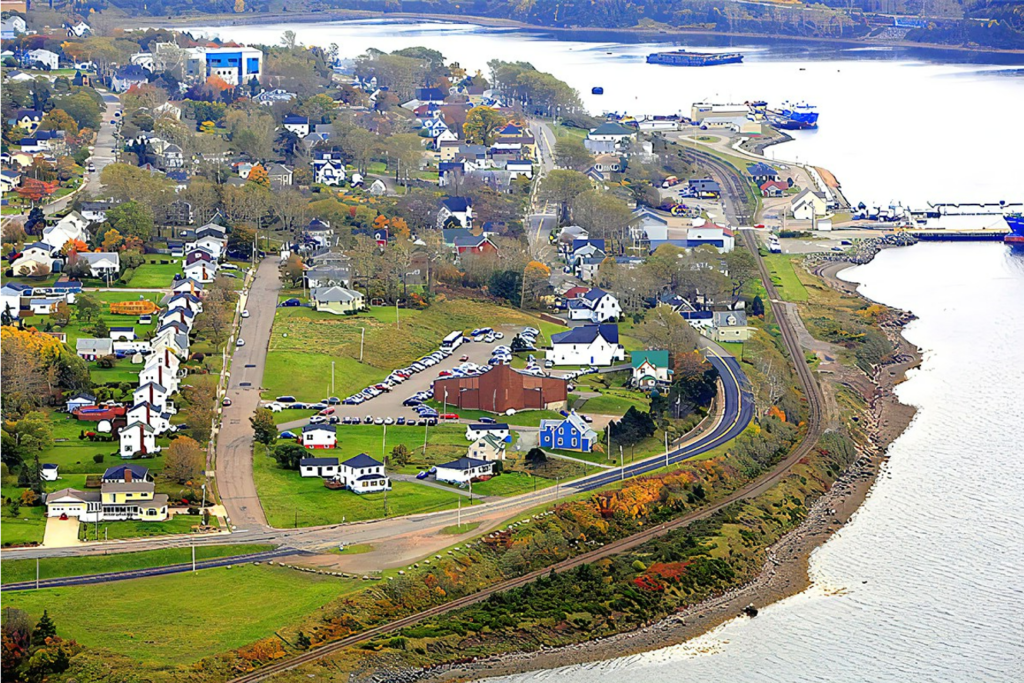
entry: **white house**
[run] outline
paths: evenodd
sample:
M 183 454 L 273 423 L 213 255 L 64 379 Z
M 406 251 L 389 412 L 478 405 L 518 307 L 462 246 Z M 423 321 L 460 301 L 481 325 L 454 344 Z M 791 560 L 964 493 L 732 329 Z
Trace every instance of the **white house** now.
M 215 260 L 220 258 L 225 250 L 227 241 L 225 239 L 216 237 L 212 235 L 206 235 L 193 242 L 186 243 L 185 247 L 186 253 L 196 249 L 200 249 L 209 253 Z
M 106 213 L 115 205 L 107 201 L 89 201 L 81 203 L 81 215 L 91 224 L 104 222 L 106 219 Z
M 51 51 L 43 49 L 29 50 L 23 59 L 25 65 L 34 65 L 37 63 L 41 64 L 46 68 L 50 70 L 56 70 L 59 65 L 59 55 Z
M 282 122 L 284 129 L 293 133 L 300 138 L 304 137 L 310 133 L 310 122 L 308 117 L 293 115 L 289 115 L 284 117 Z
M 486 435 L 474 441 L 470 446 L 467 452 L 467 457 L 471 459 L 480 460 L 491 462 L 505 460 L 506 454 L 506 442 L 498 437 L 491 435 Z
M 455 484 L 464 484 L 483 476 L 491 476 L 493 472 L 493 462 L 467 457 L 463 457 L 451 462 L 436 466 L 435 477 L 437 481 Z
M 216 76 L 233 86 L 249 84 L 254 78 L 259 82 L 262 78 L 263 51 L 245 46 L 219 47 L 199 46 L 185 50 L 185 75 L 194 80 L 204 80 L 211 76 Z
M 204 291 L 204 285 L 195 279 L 185 278 L 175 281 L 172 287 L 172 291 L 176 294 L 181 293 L 186 293 L 198 296 Z
M 589 324 L 551 336 L 552 348 L 546 352 L 546 359 L 551 361 L 556 365 L 581 365 L 608 366 L 625 359 L 625 350 L 619 342 L 619 332 L 617 324 Z
M 139 380 L 140 384 L 153 383 L 166 388 L 168 393 L 173 394 L 178 390 L 179 380 L 175 372 L 158 361 L 146 365 L 139 375 Z
M 136 339 L 136 334 L 134 326 L 114 326 L 109 328 L 109 337 L 114 341 L 130 341 Z
M 182 307 L 187 308 L 196 313 L 202 313 L 202 300 L 197 296 L 187 292 L 180 292 L 171 296 L 167 303 L 168 310 Z M 198 281 L 193 279 L 197 283 Z
M 508 424 L 502 423 L 473 423 L 466 426 L 465 439 L 472 441 L 479 439 L 485 436 L 490 435 L 506 442 L 510 440 L 510 429 Z
M 363 453 L 341 463 L 340 470 L 336 480 L 349 490 L 360 494 L 390 490 L 391 486 L 390 478 L 386 475 L 384 464 Z
M 300 463 L 299 470 L 302 477 L 332 478 L 337 476 L 339 472 L 339 462 L 337 458 L 329 458 L 309 457 L 300 459 Z
M 317 151 L 312 161 L 314 182 L 330 186 L 339 186 L 344 183 L 346 176 L 345 165 L 341 153 L 336 151 Z
M 87 228 L 90 221 L 77 211 L 73 211 L 60 219 L 55 225 L 45 227 L 42 232 L 41 241 L 52 246 L 56 250 L 60 250 L 68 241 L 75 240 L 88 242 L 90 237 Z
M 0 301 L 0 312 L 7 311 L 12 319 L 18 319 L 21 306 L 22 297 L 30 296 L 33 290 L 31 286 L 25 285 L 18 283 L 4 283 L 0 289 L 3 298 Z
M 163 386 L 150 381 L 142 384 L 133 391 L 133 405 L 145 401 L 163 410 L 173 413 L 175 412 L 170 404 L 169 397 L 170 392 Z
M 631 361 L 632 371 L 631 382 L 633 386 L 644 389 L 650 389 L 670 383 L 673 372 L 669 367 L 669 352 L 665 350 L 648 350 L 646 351 L 635 351 L 631 353 Z
M 2 20 L 2 28 L 0 28 L 0 33 L 4 40 L 12 39 L 18 35 L 24 35 L 27 31 L 27 24 L 24 18 L 13 14 Z
M 91 27 L 83 21 L 80 21 L 75 24 L 65 24 L 68 37 L 83 37 L 92 32 Z
M 149 425 L 154 431 L 157 435 L 166 432 L 170 426 L 170 420 L 171 414 L 145 401 L 136 404 L 129 409 L 126 414 L 126 418 L 128 423 L 140 422 Z
M 28 310 L 34 315 L 48 315 L 54 312 L 56 306 L 65 299 L 61 298 L 53 297 L 41 297 L 39 298 L 30 298 L 28 304 Z
M 80 408 L 95 405 L 96 399 L 93 395 L 85 393 L 78 393 L 66 401 L 66 412 L 71 413 Z
M 449 219 L 454 219 L 464 228 L 471 229 L 473 218 L 472 203 L 471 199 L 464 197 L 448 197 L 442 200 L 437 216 L 437 227 L 443 228 Z
M 616 319 L 622 315 L 622 310 L 617 298 L 605 291 L 597 288 L 592 288 L 583 295 L 568 302 L 569 319 L 586 321 L 594 323 L 601 323 Z
M 186 307 L 178 307 L 167 311 L 162 314 L 159 319 L 159 326 L 161 327 L 167 323 L 172 322 L 177 322 L 183 324 L 191 331 L 195 321 L 195 313 Z
M 95 278 L 116 277 L 120 270 L 120 258 L 118 252 L 82 252 L 75 255 L 76 262 L 83 261 L 89 265 L 90 275 Z
M 217 263 L 203 260 L 198 260 L 183 267 L 183 271 L 186 277 L 196 280 L 202 283 L 211 283 L 215 280 L 218 267 Z
M 46 275 L 52 272 L 55 259 L 55 251 L 51 245 L 41 242 L 35 242 L 23 248 L 20 256 L 12 262 L 11 266 L 14 276 Z
M 322 424 L 308 424 L 302 427 L 302 445 L 308 449 L 330 449 L 335 448 L 337 440 L 336 435 L 336 428 L 334 425 Z
M 122 458 L 132 458 L 138 455 L 145 455 L 158 452 L 155 442 L 156 431 L 150 425 L 137 421 L 130 423 L 121 429 L 119 436 L 120 446 L 119 451 Z
M 805 189 L 791 199 L 791 209 L 794 219 L 799 220 L 811 220 L 817 217 L 823 217 L 828 215 L 828 209 L 826 200 L 824 194 L 809 189 Z
M 113 354 L 113 342 L 109 339 L 87 338 L 80 338 L 76 340 L 76 354 L 80 357 L 87 361 L 93 361 L 100 357 L 111 355 Z
M 735 236 L 731 229 L 710 223 L 705 223 L 686 229 L 687 248 L 693 248 L 704 245 L 714 246 L 721 253 L 731 253 L 735 246 Z

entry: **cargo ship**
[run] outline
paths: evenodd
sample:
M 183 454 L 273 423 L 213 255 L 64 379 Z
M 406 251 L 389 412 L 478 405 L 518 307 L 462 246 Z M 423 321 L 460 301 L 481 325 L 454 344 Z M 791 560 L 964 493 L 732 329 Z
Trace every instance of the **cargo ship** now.
M 1017 247 L 1024 248 L 1024 213 L 1018 213 L 1016 214 L 1008 214 L 1004 216 L 1006 222 L 1011 231 L 1003 238 L 1005 243 Z
M 793 104 L 784 101 L 778 110 L 770 111 L 770 120 L 774 126 L 780 129 L 789 130 L 812 129 L 817 127 L 818 113 L 815 106 L 804 102 Z
M 708 53 L 688 52 L 684 49 L 675 51 L 649 54 L 645 61 L 650 64 L 658 64 L 695 67 L 712 66 L 724 64 L 739 63 L 743 62 L 743 55 L 739 53 Z

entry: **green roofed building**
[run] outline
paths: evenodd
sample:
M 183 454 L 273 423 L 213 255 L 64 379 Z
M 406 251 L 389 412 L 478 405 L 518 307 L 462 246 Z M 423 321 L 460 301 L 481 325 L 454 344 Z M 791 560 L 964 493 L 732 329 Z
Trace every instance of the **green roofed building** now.
M 668 384 L 671 380 L 673 372 L 669 367 L 669 352 L 665 350 L 648 350 L 646 351 L 635 351 L 631 353 L 632 376 L 632 383 L 635 387 L 645 389 L 652 389 L 660 385 Z

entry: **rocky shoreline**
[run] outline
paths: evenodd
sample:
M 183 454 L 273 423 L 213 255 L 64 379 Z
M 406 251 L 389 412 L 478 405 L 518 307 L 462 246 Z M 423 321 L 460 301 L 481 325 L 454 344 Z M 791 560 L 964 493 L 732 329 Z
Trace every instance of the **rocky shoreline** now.
M 372 675 L 372 681 L 469 681 L 591 663 L 634 655 L 683 643 L 704 634 L 733 618 L 752 618 L 741 616 L 745 607 L 751 604 L 758 609 L 806 590 L 811 584 L 808 572 L 810 554 L 848 522 L 868 496 L 880 471 L 887 459 L 888 446 L 908 427 L 916 412 L 915 408 L 900 402 L 893 391 L 905 379 L 907 371 L 920 364 L 921 351 L 902 336 L 902 329 L 915 318 L 911 312 L 895 311 L 893 316 L 881 327 L 896 349 L 890 361 L 875 368 L 870 380 L 873 387 L 864 421 L 869 442 L 860 449 L 860 456 L 814 504 L 801 524 L 767 549 L 765 563 L 760 573 L 746 584 L 637 630 L 570 646 L 507 654 L 476 661 L 442 665 L 427 671 L 395 671 L 383 677 Z M 912 244 L 901 239 L 880 239 L 864 246 L 864 251 L 841 260 L 826 253 L 815 272 L 832 286 L 847 293 L 855 293 L 855 287 L 838 279 L 836 275 L 840 270 L 868 261 L 883 248 Z

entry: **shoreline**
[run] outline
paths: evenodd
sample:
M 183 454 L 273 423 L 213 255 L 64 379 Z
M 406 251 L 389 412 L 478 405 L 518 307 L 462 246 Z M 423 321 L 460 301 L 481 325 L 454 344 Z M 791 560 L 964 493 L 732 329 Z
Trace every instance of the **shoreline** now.
M 916 414 L 916 408 L 900 402 L 894 392 L 895 387 L 906 379 L 906 372 L 920 364 L 923 352 L 902 335 L 902 330 L 914 317 L 908 312 L 893 309 L 894 321 L 882 328 L 894 345 L 893 362 L 876 368 L 869 380 L 874 387 L 865 417 L 869 441 L 868 452 L 859 446 L 860 455 L 814 503 L 803 522 L 766 549 L 766 560 L 760 572 L 747 583 L 722 595 L 709 598 L 678 613 L 635 630 L 600 639 L 568 646 L 502 655 L 478 661 L 421 671 L 418 680 L 453 681 L 472 681 L 541 671 L 555 671 L 570 666 L 588 664 L 630 656 L 679 645 L 706 634 L 734 618 L 747 618 L 740 613 L 750 603 L 759 609 L 806 591 L 812 584 L 809 574 L 810 555 L 847 524 L 870 494 L 876 480 L 888 458 L 887 449 L 908 427 Z M 833 261 L 816 272 L 831 287 L 866 298 L 856 292 L 856 286 L 838 279 L 837 273 L 859 264 Z
M 236 26 L 278 23 L 315 23 L 375 19 L 392 19 L 427 22 L 473 24 L 483 26 L 548 32 L 557 34 L 587 31 L 658 38 L 700 35 L 736 38 L 753 38 L 797 42 L 815 42 L 856 46 L 918 48 L 1004 55 L 1024 55 L 1024 49 L 1010 49 L 951 45 L 905 41 L 875 41 L 851 38 L 839 39 L 820 37 L 782 36 L 756 33 L 711 31 L 698 29 L 625 27 L 553 27 L 527 23 L 509 19 L 471 15 L 432 14 L 410 12 L 378 12 L 366 10 L 332 9 L 321 12 L 281 13 L 205 14 L 168 18 L 148 17 L 144 18 L 126 17 L 115 22 L 119 28 L 165 28 L 178 29 L 187 24 Z

